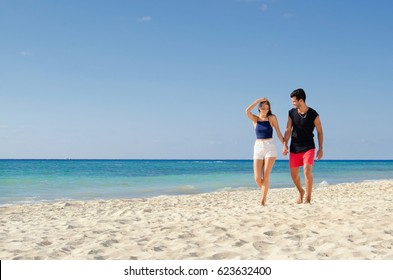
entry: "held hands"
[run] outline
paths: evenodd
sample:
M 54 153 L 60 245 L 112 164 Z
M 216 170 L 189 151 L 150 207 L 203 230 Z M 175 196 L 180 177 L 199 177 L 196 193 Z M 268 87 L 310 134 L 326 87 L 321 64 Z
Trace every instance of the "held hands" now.
M 320 148 L 317 152 L 316 156 L 317 160 L 318 160 L 322 159 L 323 155 L 323 152 Z M 284 146 L 282 150 L 282 154 L 285 155 L 289 154 L 288 153 L 288 147 L 286 146 Z
M 284 145 L 282 151 L 282 153 L 285 157 L 288 153 L 288 146 L 286 145 Z

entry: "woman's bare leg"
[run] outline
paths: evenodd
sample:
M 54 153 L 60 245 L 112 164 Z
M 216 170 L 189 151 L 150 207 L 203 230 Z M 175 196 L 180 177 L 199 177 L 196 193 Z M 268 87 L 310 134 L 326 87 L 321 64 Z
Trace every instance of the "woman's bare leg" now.
M 268 191 L 270 184 L 270 175 L 276 159 L 276 157 L 269 157 L 265 159 L 264 172 L 264 177 L 262 181 L 261 194 L 261 199 L 260 204 L 264 206 L 266 204 L 266 200 Z

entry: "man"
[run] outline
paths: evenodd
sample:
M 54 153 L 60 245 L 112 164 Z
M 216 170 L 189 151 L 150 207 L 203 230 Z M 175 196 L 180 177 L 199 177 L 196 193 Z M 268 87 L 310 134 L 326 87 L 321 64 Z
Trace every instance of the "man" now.
M 316 129 L 318 136 L 318 146 L 319 148 L 316 154 L 318 160 L 322 158 L 323 154 L 323 136 L 322 125 L 318 113 L 313 109 L 307 106 L 306 101 L 306 95 L 303 89 L 295 89 L 290 95 L 294 108 L 289 111 L 289 115 L 287 125 L 284 136 L 283 156 L 288 154 L 288 148 L 287 143 L 291 137 L 289 164 L 290 164 L 290 171 L 292 179 L 299 193 L 297 203 L 310 203 L 312 191 L 313 183 L 312 169 L 314 164 L 315 150 L 314 135 L 313 131 Z M 305 180 L 306 190 L 302 188 L 299 172 L 300 166 L 303 166 Z

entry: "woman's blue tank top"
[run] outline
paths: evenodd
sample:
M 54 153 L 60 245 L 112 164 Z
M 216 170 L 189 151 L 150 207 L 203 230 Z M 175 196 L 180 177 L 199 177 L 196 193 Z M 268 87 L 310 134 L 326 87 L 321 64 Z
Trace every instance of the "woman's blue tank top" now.
M 255 126 L 256 135 L 257 139 L 265 139 L 272 138 L 273 134 L 273 129 L 269 121 L 257 121 L 256 128 Z

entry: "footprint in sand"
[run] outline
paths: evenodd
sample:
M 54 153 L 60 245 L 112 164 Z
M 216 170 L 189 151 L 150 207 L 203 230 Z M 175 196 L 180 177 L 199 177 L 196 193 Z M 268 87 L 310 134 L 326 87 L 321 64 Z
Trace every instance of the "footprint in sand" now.
M 298 241 L 296 242 L 303 240 L 303 235 L 299 234 L 295 234 L 297 235 L 292 235 L 286 238 L 293 241 Z
M 234 246 L 236 247 L 240 247 L 248 243 L 249 242 L 247 242 L 243 240 L 240 240 L 236 242 Z
M 273 231 L 268 231 L 264 232 L 264 234 L 270 237 L 272 237 L 277 236 L 277 232 Z
M 273 246 L 275 244 L 271 243 L 270 243 L 262 241 L 257 241 L 259 242 L 254 242 L 253 245 L 256 250 L 260 252 L 264 252 L 269 251 L 269 247 Z
M 101 243 L 101 245 L 105 247 L 109 247 L 116 243 L 119 243 L 118 240 L 113 239 L 111 240 L 107 240 Z
M 53 243 L 47 240 L 45 240 L 39 243 L 37 243 L 37 245 L 42 246 L 48 246 L 52 244 Z

